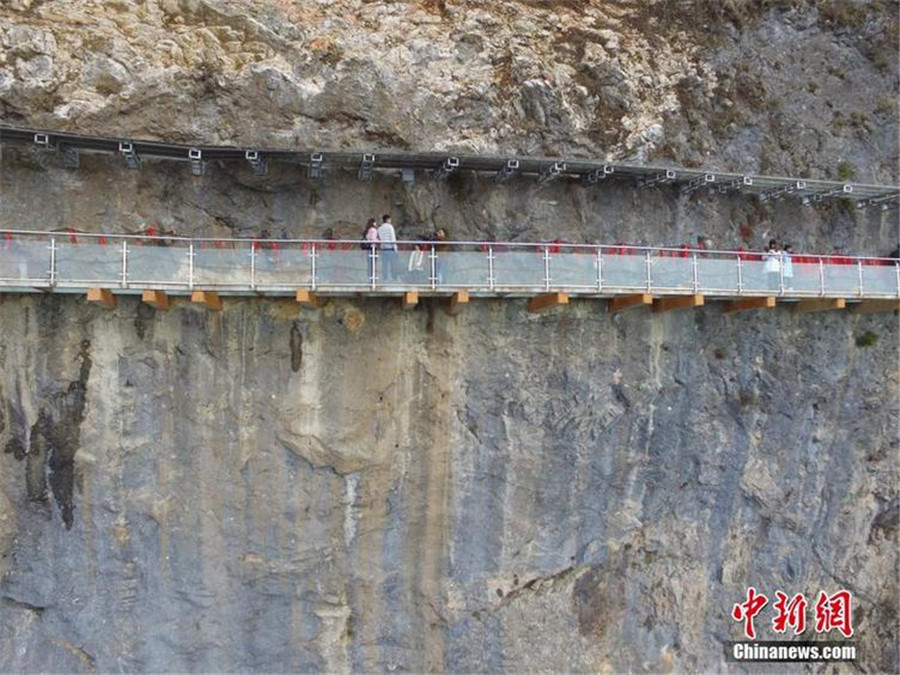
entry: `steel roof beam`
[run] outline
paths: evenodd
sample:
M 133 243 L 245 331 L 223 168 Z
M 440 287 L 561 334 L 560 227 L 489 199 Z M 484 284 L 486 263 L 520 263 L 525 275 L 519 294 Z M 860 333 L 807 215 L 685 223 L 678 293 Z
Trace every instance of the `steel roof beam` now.
M 80 154 L 91 153 L 119 154 L 126 158 L 126 166 L 148 158 L 178 161 L 192 161 L 188 155 L 190 150 L 200 150 L 203 163 L 212 160 L 242 162 L 247 161 L 244 149 L 234 147 L 194 146 L 153 141 L 128 141 L 137 160 L 130 160 L 120 150 L 121 139 L 42 131 L 0 126 L 0 143 L 28 145 L 49 149 L 59 149 L 63 145 Z M 716 191 L 720 193 L 734 190 L 770 193 L 765 199 L 794 195 L 801 198 L 808 197 L 810 203 L 831 197 L 848 196 L 843 190 L 845 184 L 834 181 L 809 179 L 805 190 L 784 190 L 785 186 L 796 183 L 799 179 L 786 177 L 741 175 L 715 172 Z M 554 164 L 567 165 L 566 173 L 576 173 L 589 184 L 593 179 L 600 181 L 599 169 L 603 164 L 590 160 L 531 157 L 460 156 L 456 170 L 477 171 L 500 175 L 501 182 L 510 175 L 507 164 L 511 159 L 519 163 L 519 173 L 541 174 Z M 622 164 L 605 164 L 616 173 L 635 180 L 639 187 L 649 187 L 672 182 L 688 184 L 688 190 L 698 185 L 694 182 L 705 175 L 699 170 Z M 435 171 L 435 166 L 447 159 L 446 155 L 434 152 L 391 152 L 378 154 L 378 168 Z M 309 166 L 310 150 L 278 148 L 258 151 L 270 163 L 274 161 Z M 896 186 L 853 183 L 852 196 L 860 200 L 900 194 Z M 361 152 L 322 151 L 323 163 L 359 170 Z M 451 167 L 439 168 L 439 176 L 445 175 Z

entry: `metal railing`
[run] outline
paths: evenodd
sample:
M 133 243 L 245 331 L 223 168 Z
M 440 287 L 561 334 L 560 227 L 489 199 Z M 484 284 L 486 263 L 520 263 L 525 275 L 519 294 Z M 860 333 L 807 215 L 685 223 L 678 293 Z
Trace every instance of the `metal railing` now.
M 201 289 L 237 293 L 290 293 L 298 289 L 353 293 L 389 293 L 407 290 L 450 292 L 463 289 L 483 294 L 560 291 L 588 294 L 652 293 L 661 295 L 700 294 L 715 296 L 742 296 L 900 298 L 900 268 L 896 260 L 883 258 L 796 254 L 789 258 L 769 256 L 760 252 L 697 250 L 683 248 L 536 243 L 400 241 L 396 251 L 365 247 L 359 240 L 249 240 L 0 230 L 0 290 L 44 289 L 75 292 L 96 286 L 127 292 L 154 289 L 177 292 Z

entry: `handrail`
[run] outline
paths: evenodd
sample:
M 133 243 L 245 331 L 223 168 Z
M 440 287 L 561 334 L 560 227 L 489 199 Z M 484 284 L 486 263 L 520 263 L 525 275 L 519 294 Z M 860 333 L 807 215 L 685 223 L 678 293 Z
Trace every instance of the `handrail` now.
M 398 239 L 395 243 L 399 246 L 448 247 L 476 246 L 480 248 L 491 247 L 502 249 L 516 248 L 541 250 L 547 248 L 551 254 L 564 250 L 611 251 L 659 252 L 676 253 L 688 257 L 694 254 L 734 257 L 765 256 L 766 250 L 709 249 L 680 246 L 652 246 L 623 243 L 607 244 L 579 243 L 548 241 L 527 242 L 521 241 L 458 240 L 438 241 L 431 239 Z M 3 240 L 6 235 L 29 237 L 83 237 L 93 239 L 104 239 L 111 243 L 115 241 L 160 242 L 206 243 L 213 242 L 244 244 L 264 248 L 268 245 L 313 245 L 327 247 L 333 245 L 351 245 L 356 247 L 364 243 L 363 239 L 280 238 L 232 237 L 189 237 L 174 235 L 120 234 L 57 230 L 34 230 L 0 229 L 0 249 L 4 244 Z M 852 261 L 860 260 L 865 261 L 898 262 L 898 259 L 881 256 L 859 255 L 837 253 L 793 252 L 790 257 L 832 258 L 837 257 Z

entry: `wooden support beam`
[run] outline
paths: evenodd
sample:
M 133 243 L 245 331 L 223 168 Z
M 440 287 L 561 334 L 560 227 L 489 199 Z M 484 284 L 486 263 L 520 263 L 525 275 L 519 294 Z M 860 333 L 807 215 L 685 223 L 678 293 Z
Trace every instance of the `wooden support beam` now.
M 653 313 L 659 313 L 676 310 L 690 309 L 704 305 L 705 300 L 703 295 L 688 295 L 686 296 L 674 296 L 654 299 L 653 304 Z
M 772 308 L 776 306 L 776 298 L 773 296 L 756 297 L 730 301 L 726 303 L 723 312 L 728 313 L 759 309 Z
M 417 305 L 418 301 L 418 292 L 404 292 L 402 299 L 402 307 L 405 311 L 413 308 Z
M 96 303 L 106 308 L 111 309 L 116 306 L 116 298 L 109 289 L 103 288 L 89 288 L 86 301 Z
M 308 290 L 301 290 L 296 291 L 296 301 L 302 305 L 305 305 L 311 308 L 320 308 L 326 305 L 328 301 L 326 298 L 322 298 L 312 291 Z
M 569 304 L 569 297 L 567 293 L 550 293 L 534 297 L 529 300 L 527 307 L 528 312 L 535 313 L 539 313 L 556 306 Z
M 883 313 L 900 311 L 900 300 L 883 299 L 881 300 L 867 300 L 851 305 L 850 311 L 856 314 Z
M 825 299 L 805 300 L 795 303 L 793 310 L 799 313 L 806 313 L 827 311 L 844 309 L 846 305 L 845 299 L 841 298 Z
M 653 300 L 651 294 L 635 294 L 616 297 L 611 299 L 607 302 L 607 312 L 614 313 L 634 307 L 643 306 L 652 304 Z
M 221 299 L 217 293 L 209 291 L 196 290 L 191 293 L 191 301 L 194 303 L 203 304 L 209 309 L 215 311 L 220 311 L 224 308 Z
M 154 290 L 144 290 L 142 293 L 142 301 L 158 310 L 162 310 L 164 311 L 169 309 L 169 300 L 167 295 L 164 291 Z
M 461 305 L 468 304 L 470 299 L 468 291 L 460 291 L 453 294 L 450 303 L 447 313 L 451 315 L 456 315 L 459 311 Z

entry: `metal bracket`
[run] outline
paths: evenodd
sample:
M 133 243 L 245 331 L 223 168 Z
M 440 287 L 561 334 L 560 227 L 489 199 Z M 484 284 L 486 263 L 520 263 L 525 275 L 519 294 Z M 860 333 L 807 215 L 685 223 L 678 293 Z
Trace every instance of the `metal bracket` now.
M 72 148 L 67 146 L 60 146 L 59 151 L 61 155 L 63 168 L 78 169 L 80 165 L 80 154 Z
M 900 194 L 895 194 L 891 195 L 884 195 L 871 198 L 857 203 L 857 208 L 865 208 L 868 206 L 880 206 L 881 211 L 885 212 L 892 208 L 896 208 L 900 203 Z
M 734 179 L 726 183 L 719 184 L 718 190 L 721 194 L 731 190 L 740 190 L 746 187 L 750 187 L 753 185 L 753 181 L 752 177 L 748 175 L 745 175 L 739 178 Z
M 128 141 L 121 141 L 119 144 L 119 153 L 123 155 L 127 169 L 140 169 L 142 165 L 142 159 L 134 150 L 133 143 Z
M 704 175 L 693 179 L 681 188 L 680 193 L 683 194 L 689 194 L 704 186 L 712 186 L 716 181 L 716 176 L 713 174 L 706 174 Z
M 567 169 L 565 162 L 555 162 L 544 167 L 541 171 L 538 177 L 538 184 L 545 184 L 561 176 Z
M 358 171 L 358 179 L 361 181 L 367 182 L 371 180 L 373 170 L 376 159 L 375 154 L 364 154 Z
M 639 181 L 637 187 L 640 189 L 644 189 L 673 181 L 676 177 L 676 172 L 670 169 L 666 169 L 664 173 L 658 174 L 650 178 Z
M 811 197 L 814 203 L 820 203 L 825 199 L 836 197 L 845 197 L 853 193 L 853 186 L 850 184 L 843 184 L 840 188 L 836 188 L 822 192 L 812 194 Z
M 310 154 L 310 162 L 308 168 L 308 177 L 311 179 L 321 179 L 324 175 L 324 159 L 322 153 L 318 152 Z
M 593 185 L 604 179 L 611 174 L 614 173 L 614 167 L 609 165 L 605 165 L 602 167 L 594 170 L 586 174 L 584 174 L 582 180 L 584 185 Z
M 455 157 L 447 157 L 435 171 L 434 174 L 435 179 L 440 180 L 459 169 L 459 159 Z
M 518 159 L 508 159 L 506 164 L 495 176 L 495 181 L 499 183 L 505 182 L 518 174 L 520 170 L 520 164 Z
M 202 151 L 197 148 L 190 148 L 188 152 L 188 158 L 191 164 L 191 174 L 195 176 L 201 176 L 205 174 L 206 165 L 204 160 L 202 158 Z
M 774 200 L 779 200 L 785 196 L 800 191 L 805 190 L 807 186 L 805 181 L 800 180 L 790 184 L 761 193 L 758 196 L 760 202 L 765 202 L 771 199 Z
M 251 170 L 254 175 L 267 175 L 268 171 L 268 164 L 266 159 L 260 155 L 259 151 L 253 150 L 245 150 L 245 159 L 250 163 Z

